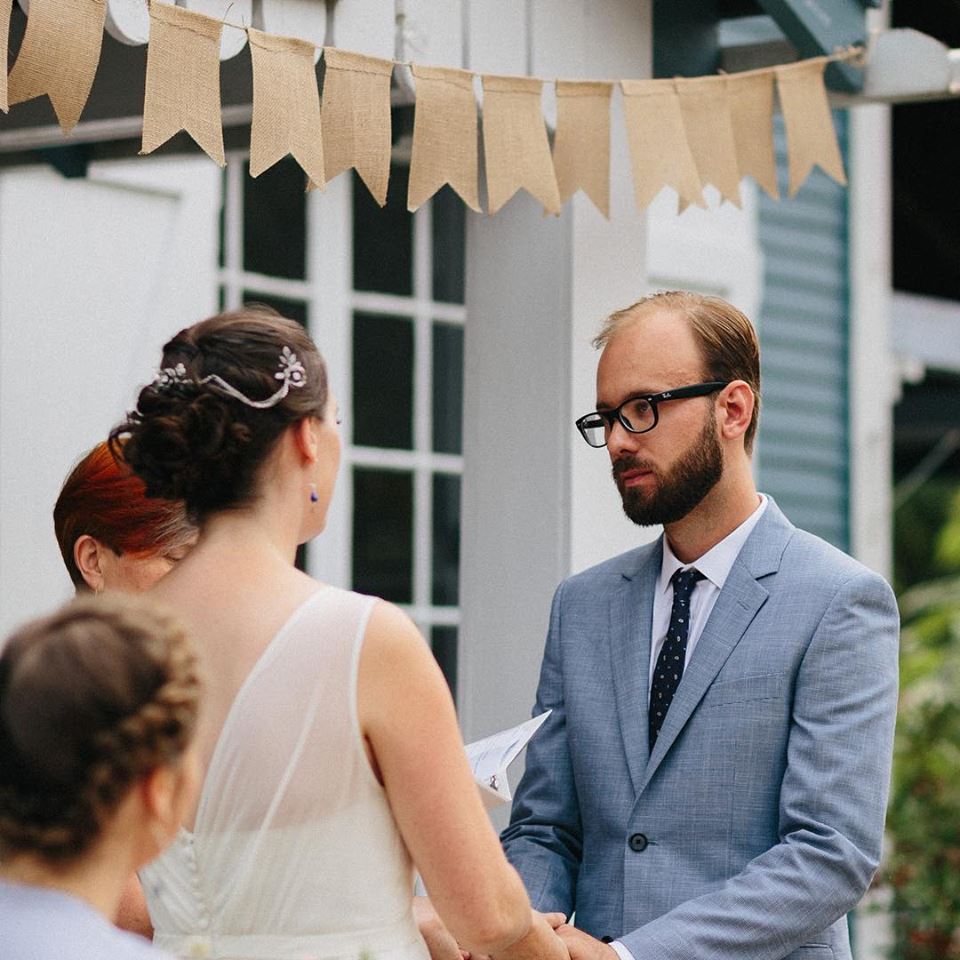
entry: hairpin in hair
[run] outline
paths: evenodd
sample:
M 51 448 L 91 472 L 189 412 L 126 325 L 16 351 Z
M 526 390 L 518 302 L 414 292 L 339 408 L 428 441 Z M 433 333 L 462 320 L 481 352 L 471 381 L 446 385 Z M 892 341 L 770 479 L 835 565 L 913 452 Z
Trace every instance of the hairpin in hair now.
M 261 400 L 254 400 L 216 374 L 210 374 L 197 381 L 200 385 L 213 384 L 228 395 L 249 406 L 258 409 L 266 409 L 274 406 L 286 397 L 291 387 L 300 389 L 307 384 L 306 372 L 303 364 L 288 346 L 284 346 L 279 357 L 279 370 L 274 374 L 274 378 L 282 382 L 277 391 L 268 398 Z M 169 389 L 173 386 L 187 381 L 186 370 L 181 362 L 170 368 L 164 368 L 159 371 L 153 382 L 154 387 L 159 390 Z
M 161 368 L 158 372 L 151 384 L 158 390 L 166 390 L 177 384 L 185 382 L 186 378 L 186 371 L 183 363 L 178 363 L 173 367 Z

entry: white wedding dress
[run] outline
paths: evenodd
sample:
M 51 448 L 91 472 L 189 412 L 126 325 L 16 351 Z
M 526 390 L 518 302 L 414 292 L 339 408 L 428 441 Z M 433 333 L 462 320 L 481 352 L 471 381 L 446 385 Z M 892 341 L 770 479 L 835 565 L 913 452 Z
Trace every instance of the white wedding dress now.
M 324 586 L 299 607 L 267 647 L 236 696 L 207 769 L 193 831 L 182 830 L 167 852 L 140 872 L 158 946 L 178 956 L 250 960 L 429 960 L 412 914 L 413 868 L 382 789 L 369 766 L 357 717 L 358 659 L 374 598 Z

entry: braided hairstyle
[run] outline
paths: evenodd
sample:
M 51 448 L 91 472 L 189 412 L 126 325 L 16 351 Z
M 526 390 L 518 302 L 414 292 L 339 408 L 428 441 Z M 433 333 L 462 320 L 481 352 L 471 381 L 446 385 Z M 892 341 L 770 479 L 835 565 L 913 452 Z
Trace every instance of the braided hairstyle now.
M 251 307 L 216 315 L 181 331 L 165 345 L 161 369 L 172 370 L 182 363 L 184 374 L 172 380 L 159 378 L 141 389 L 136 409 L 111 432 L 110 444 L 145 482 L 148 495 L 184 501 L 189 515 L 198 522 L 211 513 L 247 505 L 255 495 L 259 470 L 285 429 L 308 416 L 322 418 L 327 400 L 327 375 L 321 355 L 303 327 L 265 307 Z M 304 369 L 303 383 L 270 407 L 258 409 L 241 401 L 214 382 L 200 382 L 212 374 L 252 401 L 262 401 L 278 391 L 278 363 L 285 348 L 294 353 Z
M 80 857 L 97 839 L 130 788 L 152 770 L 176 762 L 188 746 L 195 727 L 200 689 L 195 655 L 177 621 L 144 599 L 128 596 L 84 597 L 74 600 L 54 614 L 26 624 L 7 640 L 0 656 L 0 859 L 19 853 L 33 853 L 52 863 Z

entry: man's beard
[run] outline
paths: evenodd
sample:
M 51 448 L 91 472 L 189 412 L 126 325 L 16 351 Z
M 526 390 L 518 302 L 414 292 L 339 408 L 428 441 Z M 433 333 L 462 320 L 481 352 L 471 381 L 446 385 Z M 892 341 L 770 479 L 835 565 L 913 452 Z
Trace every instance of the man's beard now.
M 613 463 L 613 476 L 621 495 L 624 512 L 631 521 L 640 526 L 674 523 L 689 514 L 705 497 L 720 479 L 723 469 L 723 451 L 717 438 L 715 420 L 709 415 L 697 439 L 674 466 L 665 474 L 661 474 L 653 465 L 639 458 L 623 458 Z M 656 484 L 652 491 L 646 492 L 639 487 L 626 488 L 621 478 L 626 471 L 637 469 L 651 471 Z

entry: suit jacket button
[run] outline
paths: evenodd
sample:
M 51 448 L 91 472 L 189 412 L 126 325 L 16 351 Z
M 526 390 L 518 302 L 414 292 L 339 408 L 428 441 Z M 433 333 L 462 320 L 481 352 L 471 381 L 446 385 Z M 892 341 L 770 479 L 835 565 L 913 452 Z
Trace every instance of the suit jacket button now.
M 642 833 L 635 833 L 630 836 L 628 840 L 628 844 L 631 850 L 635 852 L 643 852 L 647 847 L 649 842 L 647 836 Z

